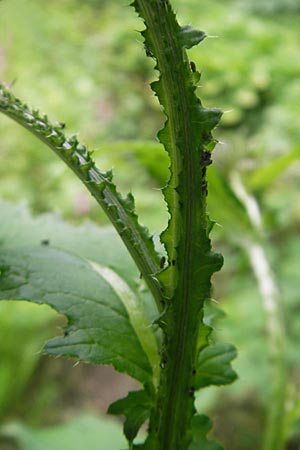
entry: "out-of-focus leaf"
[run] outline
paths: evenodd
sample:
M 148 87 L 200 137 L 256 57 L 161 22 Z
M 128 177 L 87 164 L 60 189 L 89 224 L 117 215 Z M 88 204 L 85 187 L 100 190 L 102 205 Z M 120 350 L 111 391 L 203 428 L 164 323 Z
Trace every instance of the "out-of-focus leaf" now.
M 47 304 L 66 316 L 69 322 L 64 335 L 48 342 L 45 349 L 48 354 L 76 357 L 81 360 L 96 364 L 112 364 L 119 372 L 124 372 L 142 382 L 151 382 L 152 376 L 152 369 L 146 354 L 130 321 L 130 317 L 123 303 L 116 290 L 86 261 L 76 256 L 61 250 L 42 247 L 31 247 L 7 248 L 2 250 L 0 258 L 0 299 L 26 300 L 41 304 Z
M 193 440 L 189 450 L 225 450 L 217 442 L 207 439 L 206 434 L 211 430 L 212 426 L 212 422 L 207 416 L 203 415 L 198 415 L 193 418 L 193 424 L 192 422 L 193 430 Z
M 235 239 L 239 239 L 244 238 L 245 234 L 251 234 L 253 229 L 244 206 L 234 193 L 229 183 L 221 172 L 215 165 L 214 167 L 209 168 L 207 176 L 209 185 L 208 210 L 211 217 L 219 222 L 225 230 L 230 230 L 231 236 Z
M 138 140 L 134 141 L 123 141 L 109 142 L 109 144 L 102 145 L 99 154 L 103 159 L 103 155 L 109 154 L 110 161 L 116 161 L 120 164 L 120 159 L 124 159 L 124 155 L 133 154 L 146 170 L 161 186 L 165 185 L 169 176 L 168 166 L 169 162 L 168 156 L 163 147 L 162 144 L 157 141 L 145 141 Z M 95 156 L 97 157 L 97 152 Z
M 15 406 L 19 405 L 23 394 L 33 372 L 37 367 L 40 356 L 40 351 L 46 339 L 50 338 L 57 321 L 57 314 L 47 306 L 39 306 L 32 304 L 25 304 L 25 302 L 3 302 L 0 302 L 0 421 L 11 411 L 13 411 Z
M 124 415 L 126 419 L 124 425 L 124 433 L 129 442 L 132 442 L 136 436 L 140 428 L 147 419 L 149 418 L 151 409 L 153 405 L 152 399 L 148 392 L 143 390 L 141 391 L 135 391 L 129 392 L 127 397 L 117 401 L 110 405 L 108 411 L 109 414 L 118 415 Z
M 118 450 L 126 448 L 126 442 L 122 433 L 122 425 L 114 421 L 87 415 L 83 415 L 75 418 L 67 424 L 39 429 L 33 429 L 18 423 L 12 423 L 4 425 L 0 429 L 0 433 L 5 437 L 14 439 L 22 450 L 80 450 L 86 449 L 91 450 Z
M 205 348 L 200 352 L 198 362 L 197 373 L 195 377 L 195 389 L 203 388 L 212 385 L 216 385 L 218 386 L 232 383 L 237 377 L 236 373 L 231 367 L 231 361 L 238 355 L 235 347 L 230 344 L 218 344 L 209 346 Z
M 272 185 L 277 178 L 283 174 L 286 169 L 294 162 L 300 159 L 300 147 L 296 146 L 293 150 L 279 157 L 273 159 L 266 165 L 258 169 L 253 173 L 248 181 L 249 186 L 251 190 L 264 190 Z

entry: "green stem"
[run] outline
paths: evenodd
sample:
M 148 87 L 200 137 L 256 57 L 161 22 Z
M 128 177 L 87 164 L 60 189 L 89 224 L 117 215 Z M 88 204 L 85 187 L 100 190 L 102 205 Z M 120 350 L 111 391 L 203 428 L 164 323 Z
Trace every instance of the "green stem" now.
M 287 393 L 287 371 L 285 355 L 286 351 L 285 332 L 283 322 L 282 312 L 280 307 L 277 287 L 273 278 L 271 272 L 265 251 L 262 245 L 258 243 L 251 243 L 247 247 L 247 251 L 253 271 L 256 277 L 259 288 L 263 301 L 263 307 L 266 315 L 271 366 L 269 370 L 271 375 L 270 379 L 269 396 L 266 427 L 264 437 L 263 450 L 284 450 L 284 437 L 285 417 L 286 411 L 285 404 Z
M 260 210 L 255 198 L 248 194 L 239 176 L 235 173 L 232 177 L 231 182 L 232 187 L 235 193 L 245 207 L 249 218 L 255 231 L 256 238 L 251 238 L 243 247 L 248 255 L 252 269 L 257 281 L 258 286 L 262 299 L 262 304 L 266 317 L 266 326 L 268 337 L 269 350 L 271 366 L 270 371 L 269 396 L 266 426 L 264 437 L 263 450 L 283 450 L 285 437 L 285 422 L 286 410 L 285 405 L 287 394 L 287 367 L 285 355 L 286 353 L 286 338 L 284 321 L 279 298 L 279 290 L 274 279 L 263 243 L 263 239 L 262 220 Z
M 160 75 L 159 81 L 152 84 L 167 117 L 164 129 L 159 133 L 159 137 L 170 157 L 170 179 L 164 193 L 171 217 L 168 228 L 162 235 L 162 240 L 166 247 L 169 259 L 169 266 L 159 279 L 163 280 L 168 306 L 167 310 L 160 323 L 164 332 L 164 340 L 161 353 L 161 376 L 156 408 L 150 420 L 150 432 L 146 445 L 147 450 L 187 450 L 191 440 L 191 420 L 195 412 L 193 382 L 199 350 L 198 335 L 205 326 L 202 322 L 204 300 L 210 296 L 210 279 L 213 272 L 219 269 L 222 264 L 222 257 L 212 254 L 207 229 L 205 172 L 207 166 L 201 164 L 206 145 L 212 141 L 210 132 L 220 118 L 220 111 L 204 109 L 196 96 L 190 67 L 185 48 L 192 46 L 185 35 L 186 29 L 179 26 L 168 0 L 135 0 L 133 4 L 137 11 L 143 18 L 147 27 L 143 34 L 147 50 L 155 57 Z M 198 42 L 203 38 L 203 33 L 193 30 Z

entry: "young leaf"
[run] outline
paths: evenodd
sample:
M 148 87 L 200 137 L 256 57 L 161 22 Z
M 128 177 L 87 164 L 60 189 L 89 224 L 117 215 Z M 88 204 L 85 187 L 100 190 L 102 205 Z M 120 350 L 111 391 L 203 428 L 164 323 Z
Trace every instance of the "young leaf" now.
M 147 391 L 143 390 L 139 391 L 135 391 L 129 392 L 127 397 L 117 401 L 110 405 L 108 409 L 108 414 L 119 415 L 124 415 L 126 419 L 124 425 L 124 433 L 129 442 L 132 443 L 138 432 L 143 423 L 149 418 L 151 410 L 154 405 L 153 399 Z
M 86 261 L 76 256 L 61 250 L 50 248 L 20 247 L 3 249 L 0 258 L 0 298 L 9 300 L 26 300 L 40 304 L 47 304 L 68 317 L 68 326 L 63 336 L 55 338 L 47 343 L 45 350 L 48 354 L 75 357 L 87 362 L 98 364 L 112 364 L 119 372 L 124 372 L 143 383 L 151 383 L 153 374 L 150 362 L 142 346 L 132 325 L 127 311 L 118 294 L 106 280 Z
M 207 416 L 203 415 L 198 415 L 193 418 L 192 424 L 193 428 L 193 440 L 189 450 L 224 450 L 216 441 L 208 440 L 206 436 L 212 428 L 212 422 Z
M 195 376 L 195 389 L 198 389 L 213 385 L 219 386 L 229 384 L 236 380 L 237 376 L 231 367 L 230 363 L 237 355 L 236 349 L 230 344 L 223 344 L 219 343 L 219 344 L 212 345 L 205 348 L 200 352 L 198 360 L 197 372 Z

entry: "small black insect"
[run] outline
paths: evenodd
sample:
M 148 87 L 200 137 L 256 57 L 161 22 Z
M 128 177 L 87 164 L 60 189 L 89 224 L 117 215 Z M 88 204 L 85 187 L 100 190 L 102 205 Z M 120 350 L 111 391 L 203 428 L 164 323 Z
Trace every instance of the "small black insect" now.
M 211 134 L 207 133 L 202 133 L 202 137 L 204 141 L 205 140 L 206 141 L 211 139 Z
M 172 265 L 175 266 L 176 262 L 174 258 L 172 261 Z
M 146 46 L 145 47 L 146 56 L 149 57 L 153 58 L 154 56 L 151 50 Z
M 195 73 L 197 69 L 196 68 L 196 64 L 192 61 L 190 61 L 190 67 L 192 72 Z
M 202 192 L 206 197 L 208 194 L 207 181 L 205 180 L 203 180 L 202 182 L 201 189 L 202 187 Z
M 202 169 L 202 178 L 205 178 L 206 174 L 206 169 L 211 163 L 212 165 L 211 153 L 208 151 L 202 151 L 201 153 L 201 157 L 200 161 Z
M 160 364 L 160 368 L 163 369 L 165 368 L 165 364 L 167 364 L 163 361 L 161 361 Z
M 64 330 L 64 337 L 67 337 L 69 335 L 69 331 L 68 330 Z
M 195 392 L 195 389 L 192 385 L 189 390 L 189 394 L 192 398 Z
M 208 151 L 202 151 L 201 156 L 201 161 L 200 161 L 202 166 L 205 167 L 206 167 L 212 164 L 211 153 Z
M 45 239 L 41 241 L 41 245 L 45 246 L 49 246 L 50 242 L 48 239 Z
M 165 256 L 163 256 L 160 261 L 160 268 L 163 269 L 165 264 L 166 260 Z

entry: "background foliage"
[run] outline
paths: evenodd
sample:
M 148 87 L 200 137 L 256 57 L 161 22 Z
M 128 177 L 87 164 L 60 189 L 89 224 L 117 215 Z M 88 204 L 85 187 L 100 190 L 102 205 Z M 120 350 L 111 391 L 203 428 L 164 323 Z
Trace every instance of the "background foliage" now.
M 219 0 L 212 3 L 208 0 L 174 1 L 181 23 L 191 22 L 212 36 L 189 54 L 202 74 L 200 90 L 205 106 L 219 106 L 226 112 L 217 133 L 221 143 L 214 155 L 221 178 L 229 193 L 222 198 L 212 179 L 209 205 L 213 217 L 225 227 L 215 229 L 215 238 L 225 257 L 225 268 L 215 279 L 215 296 L 228 316 L 218 324 L 218 332 L 224 341 L 233 342 L 240 350 L 235 367 L 241 378 L 231 387 L 214 390 L 198 398 L 202 408 L 214 409 L 218 419 L 215 432 L 229 449 L 249 450 L 260 447 L 268 398 L 268 381 L 271 375 L 266 340 L 266 320 L 259 291 L 245 252 L 233 237 L 245 234 L 245 216 L 230 189 L 231 173 L 238 171 L 246 188 L 259 202 L 263 220 L 263 241 L 280 293 L 280 302 L 283 309 L 288 343 L 286 353 L 288 372 L 287 449 L 297 449 L 300 444 L 299 384 L 300 380 L 298 356 L 300 321 L 298 272 L 300 204 L 298 200 L 299 176 L 299 125 L 297 121 L 300 95 L 299 20 L 300 9 L 297 0 Z M 133 190 L 142 219 L 154 232 L 165 225 L 167 217 L 160 190 L 167 178 L 167 158 L 154 137 L 164 118 L 148 85 L 153 78 L 153 63 L 146 58 L 140 36 L 136 31 L 142 25 L 123 0 L 113 2 L 94 0 L 55 0 L 48 2 L 33 0 L 5 0 L 0 3 L 0 77 L 13 85 L 18 94 L 59 121 L 66 122 L 71 133 L 80 131 L 80 139 L 96 150 L 95 157 L 103 170 L 115 166 L 116 179 L 124 191 Z M 0 345 L 0 414 L 3 419 L 18 418 L 35 425 L 48 425 L 66 418 L 61 414 L 55 418 L 57 397 L 70 388 L 67 382 L 57 391 L 57 381 L 44 369 L 47 364 L 36 355 L 43 341 L 58 323 L 50 313 L 18 305 L 2 304 L 1 308 Z M 55 211 L 74 223 L 79 223 L 90 217 L 99 225 L 107 224 L 106 219 L 63 164 L 31 137 L 4 117 L 0 117 L 1 197 L 14 202 L 27 201 L 34 214 Z M 25 399 L 32 382 L 36 387 L 36 408 Z M 66 380 L 70 377 L 70 367 L 60 366 Z M 18 375 L 12 384 L 10 374 L 17 371 Z M 21 351 L 16 335 L 24 343 Z M 93 410 L 99 406 L 88 405 Z

